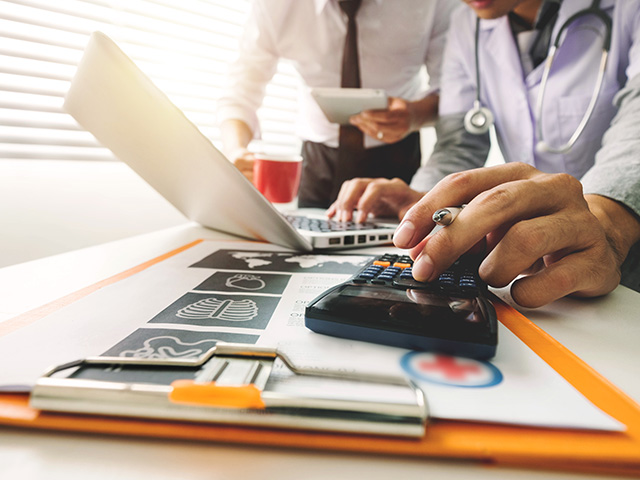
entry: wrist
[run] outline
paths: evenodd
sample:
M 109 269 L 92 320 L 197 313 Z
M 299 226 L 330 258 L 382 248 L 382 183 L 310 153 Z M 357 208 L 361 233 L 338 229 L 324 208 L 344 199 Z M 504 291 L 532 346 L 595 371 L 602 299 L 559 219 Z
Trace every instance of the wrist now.
M 408 122 L 408 133 L 419 131 L 422 126 L 425 122 L 424 122 L 420 113 L 420 106 L 418 102 L 412 102 L 407 102 Z
M 439 94 L 431 94 L 420 100 L 407 102 L 407 107 L 409 118 L 410 131 L 419 131 L 422 127 L 434 125 L 438 115 L 438 108 Z
M 624 261 L 631 247 L 640 240 L 640 220 L 637 215 L 630 210 L 624 205 L 607 197 L 593 194 L 589 195 L 585 195 L 590 210 L 597 219 L 604 230 L 608 240 L 618 259 L 619 265 Z
M 235 159 L 243 157 L 248 151 L 249 150 L 245 147 L 241 146 L 235 146 L 237 147 L 232 147 L 228 150 L 226 150 L 226 156 L 231 160 L 235 160 Z

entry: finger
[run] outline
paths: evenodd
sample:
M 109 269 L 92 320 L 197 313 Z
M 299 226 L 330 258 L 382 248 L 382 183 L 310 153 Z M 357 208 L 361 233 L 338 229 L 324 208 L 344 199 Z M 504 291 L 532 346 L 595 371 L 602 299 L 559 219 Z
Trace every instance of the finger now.
M 544 257 L 539 259 L 533 264 L 522 272 L 522 274 L 526 275 L 530 275 L 535 274 L 539 272 L 544 268 L 545 268 L 545 264 Z
M 612 264 L 596 254 L 594 259 L 594 249 L 590 249 L 572 254 L 540 271 L 539 273 L 516 280 L 511 288 L 511 295 L 515 302 L 523 307 L 536 308 L 545 305 L 563 297 L 573 294 L 581 296 L 590 296 L 603 295 L 611 291 L 618 285 L 620 277 L 618 269 L 607 269 L 606 266 Z M 550 284 L 554 288 L 549 288 Z
M 545 255 L 564 250 L 571 251 L 582 250 L 588 245 L 584 242 L 590 242 L 591 233 L 583 228 L 584 224 L 576 219 L 564 214 L 555 214 L 522 221 L 515 223 L 486 258 L 480 267 L 480 275 L 485 281 L 493 286 L 500 287 L 506 286 L 520 274 L 528 270 Z
M 425 237 L 421 242 L 412 249 L 409 252 L 410 257 L 415 261 L 419 257 L 427 243 L 430 237 Z
M 409 126 L 408 119 L 400 118 L 394 121 L 384 122 L 377 122 L 365 116 L 364 112 L 351 119 L 351 124 L 357 127 L 367 135 L 378 140 L 388 143 L 395 143 L 404 138 L 409 132 Z
M 485 167 L 449 175 L 428 192 L 422 199 L 407 212 L 400 227 L 405 222 L 411 223 L 405 235 L 396 236 L 396 245 L 400 248 L 411 248 L 432 230 L 434 224 L 431 219 L 434 212 L 443 207 L 469 204 L 476 196 L 501 184 L 515 180 L 531 174 L 529 170 L 534 168 L 526 165 L 509 163 L 509 164 L 492 167 Z
M 368 218 L 369 214 L 375 214 L 376 207 L 384 201 L 390 186 L 387 180 L 377 179 L 379 180 L 374 180 L 367 184 L 360 194 L 357 199 L 357 203 L 355 207 L 358 211 L 358 215 L 357 219 L 358 223 L 363 223 Z
M 349 123 L 355 126 L 359 129 L 365 134 L 373 138 L 377 138 L 379 130 L 381 131 L 378 125 L 374 122 L 368 121 L 362 118 L 362 113 L 355 118 L 353 116 Z
M 245 157 L 238 157 L 234 162 L 235 166 L 241 170 L 245 170 L 249 168 L 253 168 L 254 163 L 253 159 Z
M 344 182 L 341 188 L 336 201 L 337 206 L 338 218 L 341 221 L 351 221 L 353 217 L 353 212 L 357 205 L 359 199 L 372 179 L 362 178 L 356 178 Z
M 380 125 L 385 125 L 397 123 L 398 119 L 403 117 L 401 111 L 381 110 L 365 110 L 359 114 L 361 117 L 362 121 L 367 122 L 374 123 Z
M 332 218 L 336 215 L 337 211 L 337 207 L 336 202 L 335 202 L 330 205 L 330 206 L 326 211 L 325 213 L 328 218 Z
M 396 178 L 390 180 L 386 179 L 375 179 L 370 182 L 358 200 L 356 208 L 364 215 L 368 216 L 369 214 L 378 215 L 393 215 L 397 216 L 402 205 L 406 204 L 412 198 L 414 193 L 406 183 L 400 179 Z
M 238 158 L 234 163 L 237 169 L 249 180 L 253 183 L 253 173 L 254 161 L 243 158 Z
M 431 280 L 486 235 L 504 226 L 551 213 L 563 208 L 577 199 L 584 202 L 578 181 L 566 175 L 541 175 L 530 179 L 508 182 L 482 193 L 472 200 L 451 225 L 434 235 L 421 256 L 424 266 L 417 265 L 414 269 L 414 275 L 419 280 Z M 503 247 L 513 254 L 507 260 L 497 255 L 497 246 L 492 253 L 495 263 L 493 269 L 486 267 L 481 273 L 482 278 L 488 272 L 496 272 L 501 269 L 507 269 L 506 273 L 502 273 L 498 283 L 503 284 L 508 276 L 513 278 L 536 261 L 540 257 L 533 254 L 517 258 L 518 254 L 522 255 L 515 241 Z M 550 236 L 548 242 L 538 246 L 541 253 L 551 253 L 557 247 L 571 246 L 571 241 L 566 238 L 570 233 L 557 229 Z M 542 231 L 537 238 L 541 238 L 546 233 Z M 525 236 L 520 232 L 515 238 Z M 564 240 L 568 245 L 561 245 Z M 570 225 L 570 221 L 565 222 Z
M 381 123 L 395 123 L 400 119 L 408 118 L 409 112 L 408 103 L 403 99 L 395 97 L 390 97 L 388 103 L 387 109 L 374 109 L 361 112 L 364 118 L 372 120 Z

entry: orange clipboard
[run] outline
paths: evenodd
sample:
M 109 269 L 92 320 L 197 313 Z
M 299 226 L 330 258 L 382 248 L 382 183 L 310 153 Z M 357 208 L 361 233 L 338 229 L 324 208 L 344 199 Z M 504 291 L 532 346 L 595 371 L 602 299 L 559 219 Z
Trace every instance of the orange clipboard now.
M 596 406 L 626 426 L 625 432 L 605 432 L 516 426 L 445 420 L 433 420 L 420 440 L 369 435 L 286 430 L 170 421 L 41 412 L 30 407 L 27 394 L 0 394 L 0 425 L 28 428 L 114 435 L 205 441 L 218 443 L 346 452 L 353 452 L 430 458 L 471 460 L 487 464 L 599 474 L 611 474 L 629 477 L 640 477 L 640 406 L 562 345 L 513 308 L 495 298 L 495 305 L 499 320 L 510 330 Z M 37 320 L 99 289 L 128 277 L 198 244 L 198 240 L 103 281 L 0 324 L 0 336 Z

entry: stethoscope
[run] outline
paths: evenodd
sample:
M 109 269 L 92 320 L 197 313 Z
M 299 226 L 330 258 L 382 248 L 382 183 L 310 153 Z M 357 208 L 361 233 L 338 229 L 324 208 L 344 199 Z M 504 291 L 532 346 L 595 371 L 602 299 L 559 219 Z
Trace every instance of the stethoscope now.
M 558 153 L 565 153 L 569 152 L 583 131 L 592 115 L 599 96 L 604 77 L 611 42 L 612 22 L 608 14 L 600 8 L 600 0 L 593 0 L 592 5 L 588 8 L 578 11 L 568 19 L 559 29 L 554 42 L 545 61 L 536 108 L 536 132 L 538 139 L 536 147 L 537 152 Z M 586 15 L 595 15 L 605 24 L 605 33 L 603 41 L 603 46 L 598 75 L 589 105 L 584 115 L 575 131 L 564 145 L 557 147 L 552 146 L 543 139 L 542 119 L 543 103 L 548 79 L 556 54 L 561 42 L 562 35 L 572 22 Z M 494 116 L 490 109 L 481 104 L 480 97 L 479 48 L 479 31 L 480 17 L 476 22 L 475 42 L 476 92 L 473 108 L 467 112 L 464 118 L 464 125 L 467 132 L 478 135 L 487 133 L 490 129 L 494 122 Z

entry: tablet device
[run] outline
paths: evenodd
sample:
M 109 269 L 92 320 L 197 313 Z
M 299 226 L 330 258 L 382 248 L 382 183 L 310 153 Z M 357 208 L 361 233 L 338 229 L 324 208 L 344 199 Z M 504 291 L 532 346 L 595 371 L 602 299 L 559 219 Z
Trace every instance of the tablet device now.
M 337 123 L 342 125 L 349 124 L 349 118 L 353 115 L 357 114 L 365 110 L 380 109 L 386 109 L 388 105 L 387 95 L 385 91 L 381 89 L 343 88 L 311 88 L 311 94 L 316 101 L 328 120 L 333 123 Z

